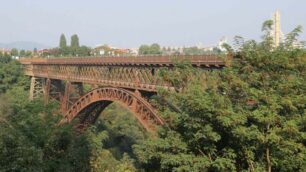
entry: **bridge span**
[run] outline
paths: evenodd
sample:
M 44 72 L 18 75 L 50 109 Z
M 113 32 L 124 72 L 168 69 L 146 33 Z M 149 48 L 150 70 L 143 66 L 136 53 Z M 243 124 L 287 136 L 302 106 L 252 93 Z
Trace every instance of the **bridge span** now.
M 122 57 L 96 57 L 50 58 L 26 58 L 20 59 L 25 75 L 31 76 L 30 99 L 33 99 L 43 95 L 45 103 L 50 99 L 54 99 L 59 101 L 61 105 L 61 112 L 63 116 L 61 123 L 70 122 L 75 118 L 79 119 L 79 128 L 84 129 L 89 125 L 95 122 L 102 111 L 112 102 L 117 102 L 131 111 L 146 130 L 153 131 L 155 125 L 161 125 L 165 123 L 158 115 L 154 107 L 150 104 L 148 100 L 152 95 L 156 94 L 158 88 L 173 89 L 172 85 L 164 79 L 159 76 L 159 71 L 162 69 L 171 70 L 177 61 L 188 60 L 193 67 L 208 69 L 222 69 L 225 65 L 224 61 L 216 56 L 144 56 L 140 57 L 136 56 Z M 83 84 L 91 85 L 92 90 L 86 93 Z

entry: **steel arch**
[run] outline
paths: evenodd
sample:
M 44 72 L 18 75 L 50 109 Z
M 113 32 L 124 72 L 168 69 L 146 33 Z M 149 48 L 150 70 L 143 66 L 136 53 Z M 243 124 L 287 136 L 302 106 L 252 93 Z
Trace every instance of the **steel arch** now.
M 131 91 L 124 89 L 120 88 L 108 87 L 104 87 L 98 88 L 92 90 L 83 96 L 79 99 L 72 105 L 64 116 L 64 117 L 59 124 L 67 123 L 71 122 L 74 118 L 78 117 L 80 120 L 81 128 L 85 128 L 89 125 L 95 122 L 95 121 L 102 111 L 112 102 L 116 102 L 129 109 L 147 131 L 151 132 L 154 131 L 156 125 L 163 125 L 164 121 L 158 115 L 152 106 L 145 99 L 141 97 L 141 95 Z

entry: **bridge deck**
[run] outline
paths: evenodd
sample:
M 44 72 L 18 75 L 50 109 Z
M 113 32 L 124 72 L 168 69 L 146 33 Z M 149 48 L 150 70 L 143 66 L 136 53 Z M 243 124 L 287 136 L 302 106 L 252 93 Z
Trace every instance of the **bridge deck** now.
M 65 58 L 60 58 L 44 59 L 40 58 L 26 59 L 20 59 L 25 75 L 42 78 L 84 83 L 116 87 L 151 91 L 155 92 L 158 87 L 167 88 L 173 88 L 168 81 L 158 75 L 162 67 L 170 67 L 174 66 L 175 62 L 186 59 L 195 67 L 204 68 L 221 68 L 225 65 L 224 61 L 216 56 L 149 56 L 143 57 L 111 57 Z
M 203 55 L 199 56 L 129 56 L 123 57 L 125 56 L 115 57 L 86 57 L 88 58 L 83 57 L 63 58 L 49 58 L 51 59 L 45 58 L 30 58 L 32 59 L 26 58 L 20 59 L 21 64 L 29 64 L 42 65 L 46 64 L 53 65 L 84 65 L 119 66 L 173 66 L 175 62 L 183 60 L 187 60 L 191 62 L 192 65 L 200 67 L 201 66 L 211 67 L 215 66 L 216 67 L 220 67 L 224 66 L 224 61 L 218 57 L 213 55 Z

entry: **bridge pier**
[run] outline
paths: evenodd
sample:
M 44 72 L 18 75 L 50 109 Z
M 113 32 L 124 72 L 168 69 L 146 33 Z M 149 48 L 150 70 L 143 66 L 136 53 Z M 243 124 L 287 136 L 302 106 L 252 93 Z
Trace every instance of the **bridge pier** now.
M 59 101 L 60 101 L 62 93 L 61 82 L 60 80 L 52 80 L 48 78 L 44 78 L 34 77 L 35 76 L 31 77 L 30 93 L 29 98 L 31 100 L 33 100 L 40 97 L 42 95 L 43 95 L 44 105 L 48 104 L 50 98 L 53 98 Z
M 31 76 L 31 81 L 29 99 L 33 100 L 42 96 L 44 101 L 44 103 L 46 106 L 51 98 L 56 100 L 60 102 L 60 110 L 63 115 L 65 114 L 71 105 L 81 97 L 84 93 L 83 83 L 79 82 L 71 82 L 67 81 L 66 83 L 60 80 L 55 80 L 47 78 L 42 78 Z
M 71 91 L 70 92 L 71 86 L 71 84 L 68 80 L 65 85 L 65 88 L 63 96 L 60 103 L 61 103 L 61 113 L 64 114 L 65 114 L 66 110 L 67 112 L 69 101 L 69 95 Z
M 31 79 L 30 92 L 29 99 L 31 100 L 35 100 L 33 99 L 37 98 L 44 93 L 44 79 L 42 78 L 40 78 L 32 76 Z
M 67 81 L 65 85 L 65 89 L 61 100 L 61 111 L 63 115 L 67 112 L 67 110 L 71 107 L 73 103 L 79 99 L 80 97 L 84 95 L 84 92 L 83 83 L 77 82 L 71 82 Z
M 47 78 L 44 83 L 45 83 L 43 86 L 44 93 L 43 91 L 44 95 L 44 104 L 47 105 L 49 101 L 50 94 L 51 84 L 51 80 L 48 78 Z

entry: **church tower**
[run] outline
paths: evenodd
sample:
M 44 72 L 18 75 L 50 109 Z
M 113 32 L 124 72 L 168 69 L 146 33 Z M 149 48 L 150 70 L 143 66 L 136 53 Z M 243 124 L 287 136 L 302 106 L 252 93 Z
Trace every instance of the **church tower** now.
M 275 47 L 278 47 L 280 44 L 281 31 L 280 26 L 280 12 L 277 10 L 274 15 L 274 43 Z

